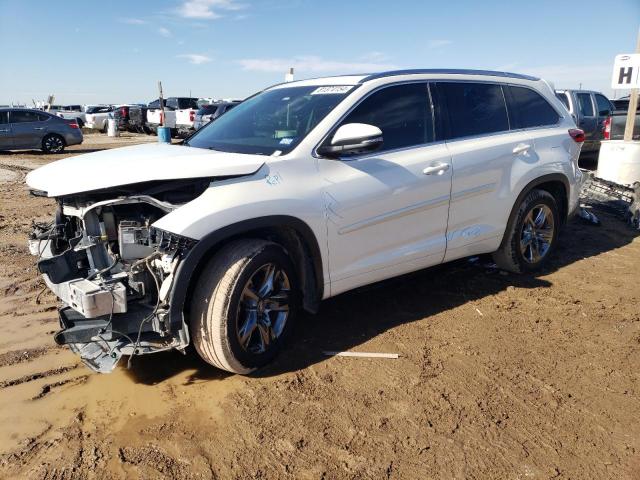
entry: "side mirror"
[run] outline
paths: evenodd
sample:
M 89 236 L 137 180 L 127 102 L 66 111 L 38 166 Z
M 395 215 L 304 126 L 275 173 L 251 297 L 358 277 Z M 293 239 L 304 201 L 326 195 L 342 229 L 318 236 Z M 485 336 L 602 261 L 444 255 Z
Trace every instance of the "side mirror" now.
M 380 147 L 383 142 L 382 131 L 377 127 L 372 125 L 359 123 L 351 123 L 340 126 L 333 136 L 330 142 L 325 144 L 318 148 L 318 154 L 331 158 L 336 158 L 343 154 L 356 153 L 361 153 L 373 151 Z

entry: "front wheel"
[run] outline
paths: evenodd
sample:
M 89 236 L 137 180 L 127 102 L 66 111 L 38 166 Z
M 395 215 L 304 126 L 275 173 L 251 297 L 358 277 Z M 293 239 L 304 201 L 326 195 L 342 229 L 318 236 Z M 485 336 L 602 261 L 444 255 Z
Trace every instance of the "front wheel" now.
M 505 270 L 517 273 L 535 271 L 542 267 L 547 261 L 556 246 L 560 221 L 556 200 L 549 192 L 536 189 L 527 194 L 521 203 L 498 251 L 493 254 L 494 260 L 499 267 Z
M 254 239 L 235 241 L 223 247 L 205 267 L 193 295 L 191 307 L 190 326 L 195 347 L 200 356 L 209 363 L 219 368 L 233 373 L 246 374 L 269 363 L 281 350 L 290 331 L 298 310 L 298 283 L 295 269 L 285 250 L 276 243 Z

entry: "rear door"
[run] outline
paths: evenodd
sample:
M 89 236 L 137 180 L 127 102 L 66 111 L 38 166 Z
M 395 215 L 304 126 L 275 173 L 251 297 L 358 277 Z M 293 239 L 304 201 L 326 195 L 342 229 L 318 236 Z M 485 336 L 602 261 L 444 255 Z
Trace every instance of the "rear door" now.
M 591 93 L 581 92 L 576 92 L 575 94 L 577 106 L 579 114 L 578 123 L 578 127 L 582 129 L 585 133 L 585 140 L 591 142 L 597 139 L 597 119 L 594 105 Z
M 597 112 L 597 123 L 596 140 L 602 140 L 604 136 L 604 124 L 606 120 L 611 114 L 613 110 L 613 106 L 609 100 L 603 95 L 598 93 L 593 93 Z
M 0 111 L 0 149 L 6 150 L 7 149 L 11 149 L 13 145 L 11 126 L 9 123 L 9 111 Z
M 497 83 L 461 81 L 457 82 L 441 82 L 437 84 L 438 102 L 448 120 L 445 130 L 446 142 L 452 158 L 453 175 L 447 234 L 447 249 L 445 261 L 494 250 L 498 248 L 506 227 L 508 216 L 512 206 L 510 196 L 513 171 L 520 162 L 530 162 L 535 158 L 534 145 L 527 131 L 511 131 L 503 87 Z
M 32 111 L 26 110 L 12 110 L 9 117 L 13 138 L 14 148 L 41 148 L 43 138 L 47 132 L 49 116 Z

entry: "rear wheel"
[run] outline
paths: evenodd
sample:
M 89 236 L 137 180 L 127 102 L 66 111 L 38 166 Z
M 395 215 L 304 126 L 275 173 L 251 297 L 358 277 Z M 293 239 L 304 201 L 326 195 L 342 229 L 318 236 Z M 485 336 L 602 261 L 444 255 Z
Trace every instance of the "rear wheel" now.
M 297 279 L 293 265 L 285 250 L 277 244 L 262 240 L 238 240 L 227 245 L 207 264 L 194 292 L 191 308 L 191 330 L 196 350 L 205 361 L 219 368 L 233 373 L 246 374 L 269 363 L 281 350 L 290 331 L 298 310 Z
M 49 134 L 43 138 L 42 143 L 42 150 L 46 153 L 59 153 L 63 152 L 65 147 L 65 143 L 64 139 L 60 135 L 54 134 Z
M 500 268 L 516 273 L 534 271 L 542 267 L 547 261 L 556 245 L 560 220 L 556 200 L 549 192 L 542 190 L 532 190 L 521 203 L 499 250 L 493 254 L 494 260 Z

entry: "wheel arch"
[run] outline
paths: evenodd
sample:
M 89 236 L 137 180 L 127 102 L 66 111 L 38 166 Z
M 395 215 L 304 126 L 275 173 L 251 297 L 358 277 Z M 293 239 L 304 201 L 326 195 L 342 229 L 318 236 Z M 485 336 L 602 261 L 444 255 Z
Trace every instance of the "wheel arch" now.
M 560 173 L 554 173 L 541 176 L 531 181 L 522 189 L 512 207 L 502 239 L 501 244 L 501 248 L 508 239 L 507 233 L 511 231 L 519 207 L 523 200 L 532 190 L 537 189 L 544 190 L 553 195 L 558 205 L 561 220 L 564 225 L 568 217 L 570 186 L 569 179 L 564 175 Z
M 228 242 L 241 238 L 259 238 L 273 241 L 281 245 L 291 257 L 299 276 L 305 310 L 315 313 L 323 296 L 324 290 L 324 280 L 322 256 L 317 239 L 308 224 L 296 217 L 284 215 L 274 215 L 245 220 L 222 228 L 210 233 L 197 242 L 193 248 L 180 263 L 176 271 L 169 301 L 171 321 L 172 325 L 181 325 L 183 318 L 187 316 L 194 287 L 206 261 Z

